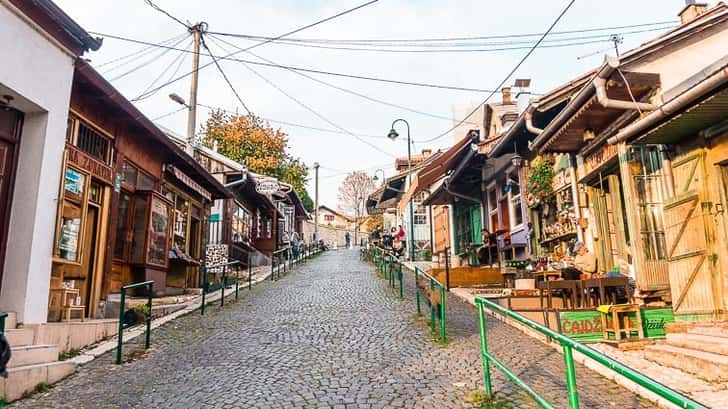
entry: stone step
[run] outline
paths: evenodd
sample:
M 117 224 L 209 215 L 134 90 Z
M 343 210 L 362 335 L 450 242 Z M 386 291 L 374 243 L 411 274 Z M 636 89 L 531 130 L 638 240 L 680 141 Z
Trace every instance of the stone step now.
M 645 347 L 645 359 L 657 363 L 661 365 L 679 369 L 685 372 L 693 374 L 711 382 L 724 382 L 728 381 L 728 356 L 721 355 L 692 349 L 678 347 L 665 344 L 658 344 Z
M 0 397 L 4 398 L 5 402 L 10 402 L 21 398 L 25 392 L 33 391 L 36 386 L 40 384 L 44 384 L 51 385 L 72 374 L 75 370 L 75 364 L 70 361 L 59 361 L 55 362 L 22 366 L 8 369 L 8 378 L 4 379 L 0 378 Z
M 57 361 L 59 356 L 59 349 L 57 345 L 29 345 L 25 346 L 20 346 L 12 347 L 11 354 L 11 358 L 8 364 L 9 368 L 53 362 Z
M 668 333 L 666 339 L 666 343 L 673 346 L 708 352 L 721 355 L 728 356 L 728 338 L 689 333 Z
M 690 334 L 703 335 L 728 339 L 728 329 L 718 326 L 693 326 L 695 327 L 688 328 L 687 332 Z
M 8 341 L 11 347 L 24 346 L 32 345 L 34 342 L 34 331 L 31 329 L 14 329 L 6 330 L 5 334 Z

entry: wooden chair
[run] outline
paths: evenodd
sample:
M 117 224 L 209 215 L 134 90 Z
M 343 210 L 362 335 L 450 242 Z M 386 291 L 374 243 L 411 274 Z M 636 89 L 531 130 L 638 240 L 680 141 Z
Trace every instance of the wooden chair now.
M 79 312 L 81 321 L 84 321 L 85 317 L 85 306 L 81 305 L 74 305 L 76 298 L 80 296 L 80 289 L 70 288 L 55 288 L 50 290 L 48 312 L 59 312 L 59 321 L 71 321 L 71 315 L 75 312 Z
M 632 339 L 632 333 L 637 332 L 638 339 L 644 339 L 644 331 L 642 321 L 640 306 L 636 304 L 618 304 L 620 305 L 611 305 L 608 312 L 600 311 L 601 315 L 601 320 L 604 340 L 611 341 L 610 334 L 614 335 L 614 341 L 620 342 L 622 338 L 622 333 L 628 339 Z M 631 327 L 631 320 L 628 316 L 634 312 L 636 319 L 636 327 Z M 611 314 L 611 321 L 607 318 Z

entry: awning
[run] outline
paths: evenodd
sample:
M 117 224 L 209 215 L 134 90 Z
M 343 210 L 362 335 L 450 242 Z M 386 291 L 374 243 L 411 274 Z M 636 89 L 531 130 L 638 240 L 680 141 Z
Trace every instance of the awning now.
M 188 254 L 181 248 L 177 245 L 173 246 L 175 247 L 170 248 L 168 256 L 170 260 L 174 260 L 190 265 L 200 265 L 200 262 L 192 257 Z

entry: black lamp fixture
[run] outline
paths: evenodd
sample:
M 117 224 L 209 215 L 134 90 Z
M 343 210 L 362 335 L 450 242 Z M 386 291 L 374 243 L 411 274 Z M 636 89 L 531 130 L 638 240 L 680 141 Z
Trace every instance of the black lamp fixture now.
M 394 140 L 399 136 L 399 135 L 395 129 L 393 127 L 389 132 L 387 136 L 389 139 Z
M 523 163 L 523 159 L 518 153 L 516 144 L 514 141 L 514 151 L 515 155 L 511 158 L 511 162 L 514 167 L 519 168 L 521 167 Z

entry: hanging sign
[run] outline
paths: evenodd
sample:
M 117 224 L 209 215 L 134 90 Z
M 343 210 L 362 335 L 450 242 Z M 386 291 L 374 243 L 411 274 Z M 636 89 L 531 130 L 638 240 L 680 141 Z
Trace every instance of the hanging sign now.
M 267 180 L 258 180 L 256 183 L 256 192 L 265 195 L 271 195 L 276 192 L 280 190 L 280 186 L 278 180 L 265 179 Z
M 606 145 L 597 150 L 589 155 L 583 157 L 583 162 L 577 167 L 579 179 L 582 179 L 608 162 L 617 157 L 618 153 L 618 146 L 606 144 Z
M 209 201 L 212 200 L 212 196 L 210 192 L 183 172 L 176 167 L 170 164 L 166 165 L 167 170 L 171 172 L 175 177 L 178 180 L 194 191 L 196 192 Z

